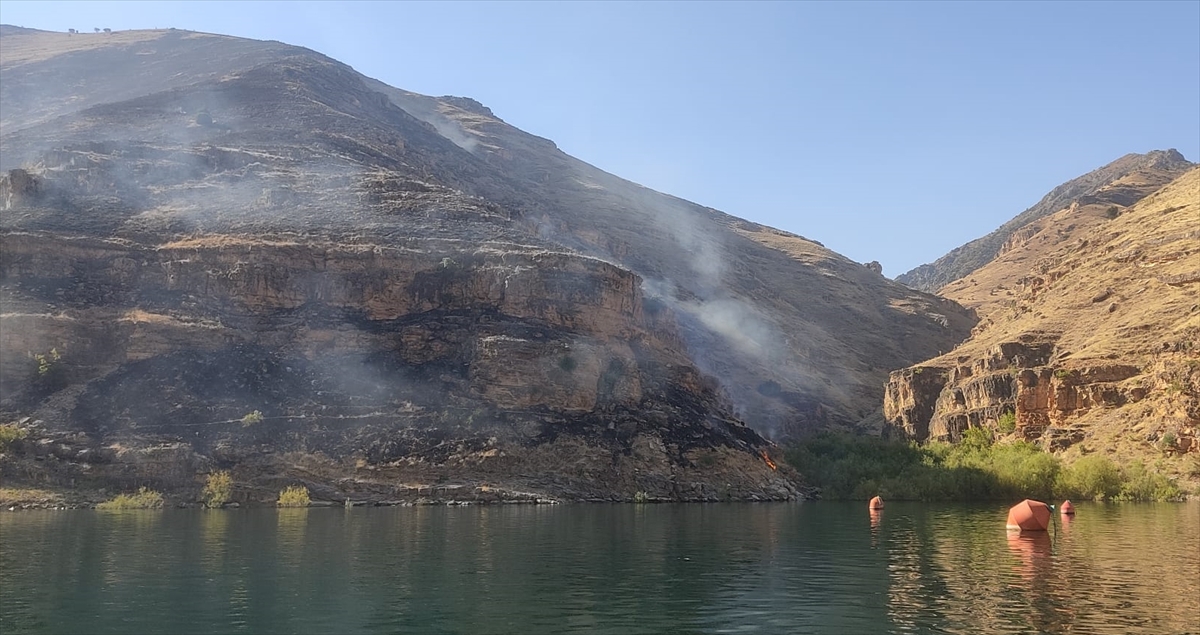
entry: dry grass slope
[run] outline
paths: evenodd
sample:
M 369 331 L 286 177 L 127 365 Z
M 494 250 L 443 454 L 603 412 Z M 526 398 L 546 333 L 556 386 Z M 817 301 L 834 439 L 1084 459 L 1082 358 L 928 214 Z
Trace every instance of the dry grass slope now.
M 932 291 L 942 288 L 956 280 L 973 278 L 976 271 L 991 262 L 1010 248 L 1014 241 L 1020 243 L 1030 235 L 1031 225 L 1045 226 L 1044 218 L 1075 205 L 1104 202 L 1108 205 L 1127 206 L 1194 166 L 1175 150 L 1126 155 L 1100 168 L 1058 186 L 1037 203 L 987 235 L 954 249 L 934 262 L 920 266 L 899 276 L 895 279 L 916 289 Z M 1065 225 L 1055 225 L 1055 232 Z
M 921 364 L 925 377 L 945 373 L 945 384 L 930 384 L 941 393 L 925 395 L 926 404 L 938 396 L 930 434 L 955 436 L 963 421 L 995 428 L 999 413 L 1016 411 L 1018 423 L 1041 422 L 1016 432 L 1041 439 L 1069 459 L 1093 453 L 1109 454 L 1122 461 L 1141 459 L 1193 486 L 1200 485 L 1200 461 L 1197 452 L 1200 430 L 1200 168 L 1193 169 L 1109 219 L 1079 205 L 1048 219 L 1075 225 L 1064 237 L 1033 248 L 1027 245 L 975 273 L 978 283 L 1004 283 L 1004 294 L 985 299 L 962 292 L 956 296 L 981 307 L 984 318 L 967 341 L 949 353 Z M 898 386 L 903 382 L 919 392 L 912 370 L 893 374 L 896 395 L 910 395 Z M 1030 351 L 1042 344 L 1048 352 L 1045 360 L 1033 360 Z M 1042 234 L 1055 231 L 1053 221 L 1038 230 Z
M 1200 299 L 1200 280 L 1185 283 L 1192 275 L 1200 276 L 1200 169 L 1194 169 L 1111 220 L 1095 220 L 1040 257 L 1025 256 L 1025 276 L 1016 276 L 1016 269 L 996 266 L 996 277 L 1006 276 L 1011 294 L 1004 300 L 979 303 L 989 317 L 978 326 L 976 335 L 952 354 L 981 350 L 993 342 L 1032 332 L 1061 332 L 1058 348 L 1074 359 L 1153 354 L 1161 350 L 1161 343 L 1172 341 L 1200 327 L 1200 313 L 1194 306 Z M 1063 221 L 1071 211 L 1064 210 Z M 963 301 L 976 300 L 964 295 Z

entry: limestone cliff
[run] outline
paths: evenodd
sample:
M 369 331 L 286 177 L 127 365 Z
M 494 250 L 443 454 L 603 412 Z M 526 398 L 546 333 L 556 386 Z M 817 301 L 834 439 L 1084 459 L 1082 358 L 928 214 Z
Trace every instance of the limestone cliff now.
M 1124 457 L 1171 456 L 1200 451 L 1197 435 L 1200 428 L 1200 169 L 1194 168 L 1156 191 L 1110 213 L 1111 201 L 1104 201 L 1104 211 L 1085 219 L 1087 201 L 1050 216 L 1025 242 L 1050 233 L 1060 236 L 1054 245 L 1010 246 L 1010 255 L 1020 251 L 1037 256 L 1004 299 L 978 305 L 984 318 L 967 341 L 949 353 L 892 374 L 886 389 L 885 414 L 890 423 L 914 438 L 956 439 L 967 427 L 997 427 L 1002 416 L 1014 415 L 1015 434 L 1073 454 L 1104 451 Z M 989 266 L 1013 268 L 1015 260 L 1000 262 L 1005 255 Z M 1182 462 L 1170 465 L 1186 478 Z

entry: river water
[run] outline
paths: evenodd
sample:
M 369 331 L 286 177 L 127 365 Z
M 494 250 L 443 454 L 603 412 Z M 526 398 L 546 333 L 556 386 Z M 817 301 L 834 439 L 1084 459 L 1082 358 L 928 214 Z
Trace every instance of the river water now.
M 874 519 L 862 503 L 813 502 L 782 504 L 600 505 L 136 511 L 29 511 L 0 514 L 0 633 L 19 633 L 812 633 L 1200 633 L 1200 504 L 1080 504 L 1077 517 L 1040 536 L 1009 536 L 1004 529 L 1006 505 L 892 503 Z

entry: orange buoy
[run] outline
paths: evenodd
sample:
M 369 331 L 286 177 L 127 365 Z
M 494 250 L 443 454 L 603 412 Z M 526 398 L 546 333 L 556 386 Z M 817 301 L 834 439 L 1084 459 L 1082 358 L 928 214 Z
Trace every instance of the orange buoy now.
M 1061 508 L 1061 514 L 1066 515 L 1075 515 L 1075 510 L 1073 504 L 1068 499 L 1062 503 Z
M 1007 529 L 1026 531 L 1045 531 L 1050 523 L 1051 515 L 1050 507 L 1043 502 L 1026 499 L 1009 509 L 1007 521 Z
M 869 500 L 869 510 L 880 510 L 884 508 L 884 501 L 880 496 L 876 496 Z

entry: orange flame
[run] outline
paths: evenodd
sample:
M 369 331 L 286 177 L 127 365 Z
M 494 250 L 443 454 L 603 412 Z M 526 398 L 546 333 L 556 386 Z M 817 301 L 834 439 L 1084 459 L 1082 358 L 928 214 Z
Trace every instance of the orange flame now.
M 771 459 L 765 451 L 760 451 L 760 456 L 765 462 L 773 471 L 777 470 L 777 466 L 775 462 Z

